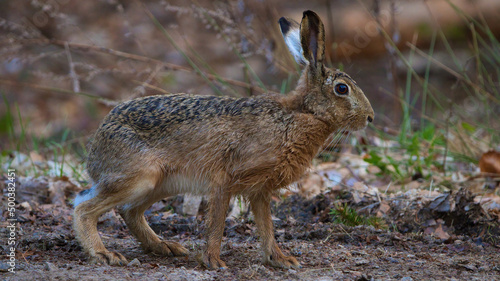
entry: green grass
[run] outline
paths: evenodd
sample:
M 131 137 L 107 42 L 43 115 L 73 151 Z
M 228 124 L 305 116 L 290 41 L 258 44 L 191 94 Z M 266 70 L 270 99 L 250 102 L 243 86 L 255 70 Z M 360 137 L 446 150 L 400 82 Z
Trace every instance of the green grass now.
M 418 172 L 428 179 L 436 172 L 441 173 L 445 176 L 450 172 L 455 171 L 456 163 L 461 162 L 476 164 L 482 153 L 489 149 L 493 149 L 500 144 L 500 121 L 497 117 L 500 109 L 500 44 L 489 28 L 487 24 L 466 14 L 452 3 L 447 1 L 464 22 L 470 33 L 461 40 L 468 40 L 470 58 L 465 64 L 460 61 L 449 40 L 447 32 L 439 28 L 432 33 L 428 50 L 424 51 L 409 43 L 404 46 L 410 48 L 407 55 L 393 42 L 391 36 L 382 30 L 382 34 L 387 43 L 392 47 L 400 60 L 407 68 L 406 80 L 397 93 L 393 93 L 399 101 L 402 112 L 397 135 L 391 135 L 372 126 L 379 138 L 392 141 L 396 144 L 391 148 L 368 147 L 369 155 L 365 160 L 381 169 L 381 175 L 389 176 L 393 182 L 405 182 Z M 433 65 L 455 77 L 456 81 L 455 87 L 448 91 L 441 90 L 430 79 L 430 70 Z M 412 65 L 416 56 L 420 56 L 427 60 L 425 70 L 422 76 L 416 72 Z M 434 56 L 438 45 L 443 49 L 454 65 L 445 65 Z M 454 101 L 454 91 L 463 91 L 467 95 L 465 101 Z M 403 158 L 394 158 L 395 154 L 403 155 Z M 470 108 L 471 102 L 477 108 Z M 420 109 L 416 106 L 420 99 Z
M 403 182 L 417 173 L 427 179 L 431 178 L 434 172 L 444 173 L 444 167 L 443 162 L 438 161 L 439 157 L 445 154 L 444 147 L 446 142 L 444 136 L 438 132 L 433 124 L 429 124 L 428 126 L 419 131 L 413 132 L 410 137 L 400 140 L 400 146 L 393 149 L 392 154 L 389 150 L 372 147 L 369 152 L 369 157 L 365 158 L 365 161 L 380 168 L 379 176 L 390 176 L 393 181 L 399 182 Z M 401 156 L 399 159 L 395 156 Z
M 58 177 L 71 176 L 81 182 L 85 181 L 83 174 L 83 160 L 85 153 L 85 145 L 80 142 L 75 145 L 69 138 L 73 133 L 68 129 L 64 130 L 59 137 L 45 138 L 31 135 L 27 130 L 30 126 L 29 120 L 24 119 L 18 105 L 9 103 L 5 95 L 2 95 L 6 109 L 4 114 L 0 118 L 0 135 L 5 140 L 1 148 L 0 159 L 0 166 L 10 168 L 13 166 L 20 166 L 21 170 L 19 175 L 28 176 L 54 176 Z M 35 153 L 44 157 L 46 161 L 42 163 L 33 160 L 31 153 Z
M 365 216 L 358 214 L 356 210 L 350 207 L 346 204 L 340 204 L 336 205 L 336 207 L 331 209 L 330 214 L 333 218 L 334 222 L 346 225 L 347 226 L 354 226 L 365 225 L 372 226 L 378 229 L 388 229 L 387 225 L 383 219 L 375 216 Z

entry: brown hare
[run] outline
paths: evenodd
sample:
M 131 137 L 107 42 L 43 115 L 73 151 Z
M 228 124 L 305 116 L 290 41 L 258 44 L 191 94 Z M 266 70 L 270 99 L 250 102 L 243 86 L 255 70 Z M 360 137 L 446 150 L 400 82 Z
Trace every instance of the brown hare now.
M 227 267 L 219 256 L 229 202 L 234 195 L 242 195 L 250 204 L 260 236 L 264 262 L 273 266 L 286 268 L 301 266 L 294 257 L 283 254 L 275 240 L 270 208 L 271 196 L 300 178 L 309 166 L 329 135 L 335 132 L 361 130 L 374 119 L 374 112 L 363 92 L 346 73 L 324 67 L 325 37 L 324 26 L 317 14 L 311 11 L 304 11 L 301 24 L 282 17 L 279 22 L 286 43 L 294 58 L 305 67 L 296 89 L 287 95 L 267 95 L 245 98 L 236 98 L 179 94 L 143 97 L 120 104 L 107 115 L 98 129 L 90 145 L 87 167 L 93 186 L 79 193 L 75 199 L 74 226 L 77 238 L 92 261 L 114 265 L 124 265 L 128 261 L 119 253 L 106 250 L 96 229 L 99 216 L 116 206 L 131 232 L 145 250 L 168 256 L 186 255 L 188 251 L 180 243 L 160 240 L 145 220 L 144 213 L 152 204 L 166 197 L 183 193 L 207 195 L 209 199 L 207 218 L 207 246 L 197 259 L 205 266 L 211 268 Z

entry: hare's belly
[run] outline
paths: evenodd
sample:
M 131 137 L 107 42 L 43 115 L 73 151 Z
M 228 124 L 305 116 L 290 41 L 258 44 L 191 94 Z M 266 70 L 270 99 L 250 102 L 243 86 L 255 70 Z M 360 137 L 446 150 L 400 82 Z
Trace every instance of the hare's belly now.
M 209 194 L 211 184 L 207 177 L 200 175 L 192 175 L 177 173 L 179 174 L 171 174 L 164 178 L 164 180 L 160 183 L 159 187 L 165 196 L 170 196 L 180 194 L 205 195 Z

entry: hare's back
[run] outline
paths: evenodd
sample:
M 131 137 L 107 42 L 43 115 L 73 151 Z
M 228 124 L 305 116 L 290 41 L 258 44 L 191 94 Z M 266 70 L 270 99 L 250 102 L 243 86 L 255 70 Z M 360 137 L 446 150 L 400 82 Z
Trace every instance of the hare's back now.
M 137 131 L 146 131 L 153 130 L 158 131 L 167 130 L 171 127 L 184 124 L 209 123 L 217 119 L 225 117 L 232 117 L 246 119 L 254 117 L 274 115 L 280 111 L 280 107 L 278 103 L 269 99 L 257 98 L 238 98 L 207 96 L 198 96 L 182 94 L 170 95 L 150 96 L 133 100 L 120 104 L 111 111 L 104 122 L 118 122 L 132 127 Z

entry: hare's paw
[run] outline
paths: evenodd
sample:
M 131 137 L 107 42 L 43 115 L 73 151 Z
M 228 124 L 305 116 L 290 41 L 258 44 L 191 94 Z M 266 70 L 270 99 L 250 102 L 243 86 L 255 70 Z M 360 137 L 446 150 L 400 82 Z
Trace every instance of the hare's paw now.
M 295 257 L 291 256 L 286 256 L 282 254 L 273 254 L 271 255 L 266 255 L 265 260 L 264 258 L 264 263 L 268 264 L 274 267 L 289 269 L 290 268 L 301 268 L 301 264 L 297 261 Z
M 96 252 L 94 256 L 93 254 L 90 258 L 90 263 L 98 263 L 112 265 L 123 266 L 127 264 L 128 263 L 126 258 L 121 254 L 117 252 L 111 251 L 103 251 L 101 252 Z
M 148 250 L 156 254 L 166 256 L 185 256 L 188 254 L 188 250 L 185 248 L 180 244 L 176 242 L 170 241 L 162 241 L 150 247 L 149 248 Z
M 197 255 L 196 254 L 196 259 L 200 265 L 201 265 L 206 268 L 211 269 L 223 269 L 227 268 L 226 264 L 220 258 L 220 256 L 207 253 L 208 252 L 204 252 Z

